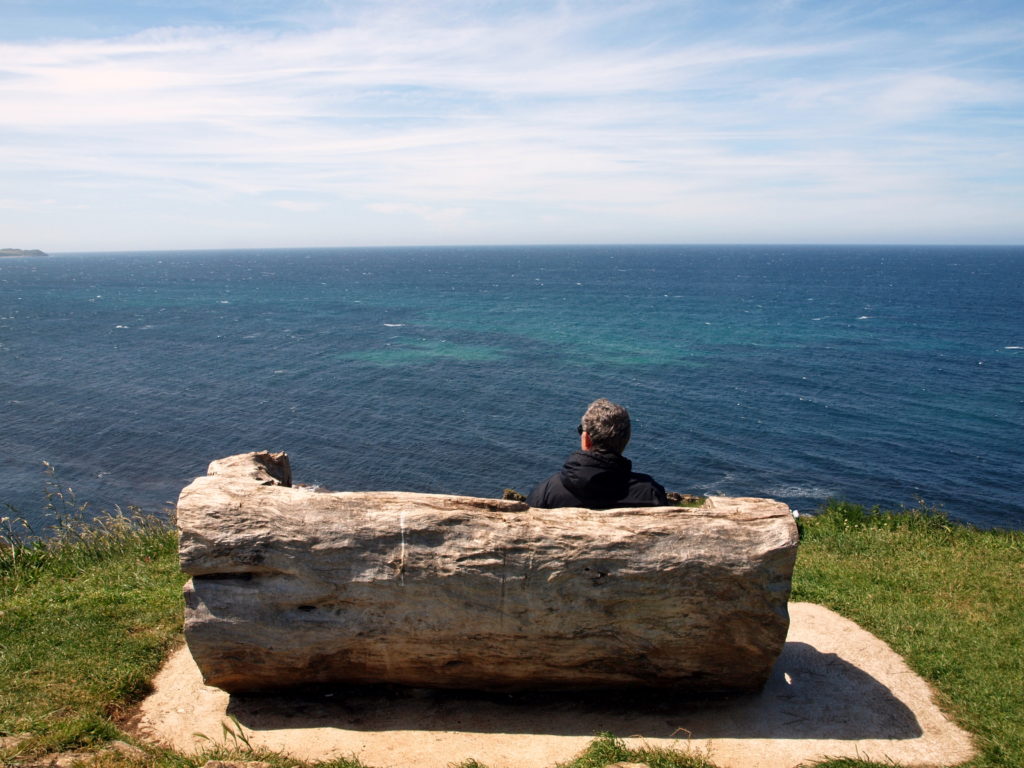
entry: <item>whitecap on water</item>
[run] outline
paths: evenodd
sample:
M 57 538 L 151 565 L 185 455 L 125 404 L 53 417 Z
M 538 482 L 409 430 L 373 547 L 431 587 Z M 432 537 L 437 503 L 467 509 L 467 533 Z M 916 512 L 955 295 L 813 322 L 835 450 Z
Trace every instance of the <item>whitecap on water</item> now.
M 765 493 L 772 498 L 797 498 L 826 499 L 836 494 L 835 492 L 826 488 L 815 486 L 803 486 L 795 484 L 781 485 L 769 487 L 765 489 Z

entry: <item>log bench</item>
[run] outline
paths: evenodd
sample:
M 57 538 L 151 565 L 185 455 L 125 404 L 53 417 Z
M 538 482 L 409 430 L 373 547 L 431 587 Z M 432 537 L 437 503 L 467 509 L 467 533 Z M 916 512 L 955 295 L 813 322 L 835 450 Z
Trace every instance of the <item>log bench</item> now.
M 256 452 L 219 459 L 182 491 L 177 508 L 181 567 L 191 578 L 185 587 L 185 639 L 206 683 L 234 693 L 316 684 L 395 684 L 424 687 L 506 690 L 648 687 L 700 692 L 757 690 L 764 684 L 784 643 L 789 623 L 787 607 L 799 536 L 788 506 L 768 499 L 711 497 L 701 508 L 537 509 L 515 501 L 404 492 L 324 492 L 292 485 L 287 455 Z

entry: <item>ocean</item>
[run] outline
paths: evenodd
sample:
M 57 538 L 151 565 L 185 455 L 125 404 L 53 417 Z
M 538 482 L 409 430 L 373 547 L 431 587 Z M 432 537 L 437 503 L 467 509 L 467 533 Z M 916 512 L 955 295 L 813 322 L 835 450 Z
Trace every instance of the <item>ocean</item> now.
M 0 477 L 0 515 L 20 515 L 42 531 L 47 482 L 69 488 L 93 510 L 133 505 L 164 514 L 186 484 L 219 457 L 260 449 L 288 452 L 296 481 L 336 490 L 389 489 L 498 497 L 506 487 L 524 492 L 555 470 L 578 444 L 576 425 L 589 401 L 605 396 L 630 408 L 634 437 L 625 454 L 669 489 L 686 493 L 774 497 L 807 514 L 831 497 L 892 508 L 929 504 L 978 527 L 1024 527 L 1024 247 L 540 246 L 309 249 L 63 254 L 42 258 L 0 258 Z

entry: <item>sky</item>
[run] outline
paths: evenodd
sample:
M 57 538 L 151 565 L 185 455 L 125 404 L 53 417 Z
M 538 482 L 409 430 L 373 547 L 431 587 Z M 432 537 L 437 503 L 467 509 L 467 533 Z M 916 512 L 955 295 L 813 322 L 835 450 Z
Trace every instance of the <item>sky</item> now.
M 341 0 L 0 0 L 0 247 L 39 248 L 50 252 L 161 249 L 476 244 L 643 243 L 861 243 L 1024 244 L 1024 4 L 1018 0 L 883 0 L 590 1 Z

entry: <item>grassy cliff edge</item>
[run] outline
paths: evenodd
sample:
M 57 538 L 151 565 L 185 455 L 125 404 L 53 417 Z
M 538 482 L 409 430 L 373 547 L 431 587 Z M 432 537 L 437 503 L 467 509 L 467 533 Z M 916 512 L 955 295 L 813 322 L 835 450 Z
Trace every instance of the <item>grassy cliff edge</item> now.
M 148 692 L 148 683 L 171 647 L 180 641 L 183 575 L 178 571 L 175 532 L 151 517 L 117 514 L 87 525 L 62 520 L 56 536 L 44 542 L 20 537 L 13 517 L 0 520 L 0 764 L 33 765 L 45 754 L 77 748 L 98 765 L 182 767 L 232 755 L 221 747 L 203 756 L 185 756 L 150 748 L 132 755 L 101 749 L 106 743 L 125 737 L 119 726 L 126 712 Z M 800 519 L 802 539 L 792 598 L 827 605 L 884 639 L 938 690 L 943 707 L 977 738 L 980 751 L 971 768 L 1024 766 L 1024 604 L 1018 599 L 1024 572 L 1024 532 L 982 531 L 953 523 L 928 509 L 894 513 L 832 501 L 816 517 Z M 632 752 L 611 735 L 602 735 L 570 767 L 591 768 L 618 761 L 642 761 L 653 767 L 702 768 L 712 765 L 701 758 L 660 751 Z M 879 764 L 842 760 L 820 764 L 834 768 L 868 768 Z M 259 753 L 258 758 L 283 766 L 297 761 Z M 329 764 L 341 768 L 359 765 L 343 759 Z M 253 758 L 241 742 L 238 756 Z

